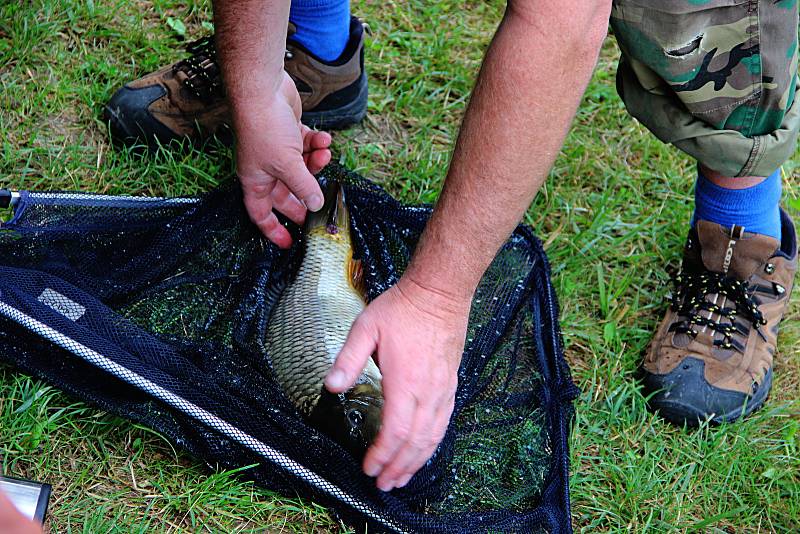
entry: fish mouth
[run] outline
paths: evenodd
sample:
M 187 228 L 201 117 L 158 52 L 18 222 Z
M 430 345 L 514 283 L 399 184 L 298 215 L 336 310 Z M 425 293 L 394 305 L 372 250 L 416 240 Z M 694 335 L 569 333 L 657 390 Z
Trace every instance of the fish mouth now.
M 350 431 L 351 439 L 359 440 L 369 446 L 375 439 L 380 429 L 383 400 L 381 393 L 372 386 L 363 384 L 358 385 L 345 395 L 345 411 L 347 420 L 350 425 Z M 363 390 L 360 386 L 366 386 Z
M 367 449 L 374 441 L 380 429 L 383 398 L 380 390 L 371 384 L 359 384 L 345 393 L 333 394 L 323 387 L 321 395 L 309 418 L 311 424 L 333 439 L 357 458 L 362 458 Z
M 323 180 L 320 184 L 325 200 L 322 208 L 316 212 L 309 212 L 306 221 L 306 233 L 323 233 L 330 236 L 348 235 L 350 225 L 349 214 L 346 205 L 344 188 L 340 182 L 333 180 Z

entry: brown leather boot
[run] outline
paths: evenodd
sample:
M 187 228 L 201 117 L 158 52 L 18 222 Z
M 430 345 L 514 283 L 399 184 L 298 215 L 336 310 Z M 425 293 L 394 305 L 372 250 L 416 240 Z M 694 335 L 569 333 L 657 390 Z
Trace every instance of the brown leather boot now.
M 658 329 L 643 363 L 645 393 L 652 394 L 649 405 L 673 423 L 693 425 L 710 418 L 714 422 L 733 421 L 759 408 L 765 401 L 772 384 L 772 368 L 779 325 L 788 303 L 797 266 L 797 246 L 795 228 L 788 214 L 781 209 L 782 243 L 768 236 L 746 232 L 739 225 L 729 229 L 701 219 L 689 233 L 684 255 L 682 271 L 675 279 L 676 288 L 671 307 Z
M 218 64 L 213 37 L 207 37 L 191 44 L 187 48 L 190 57 L 127 84 L 115 93 L 105 108 L 104 117 L 109 123 L 112 139 L 125 145 L 144 144 L 152 148 L 178 140 L 187 140 L 200 144 L 216 134 L 223 142 L 231 142 L 232 136 L 229 128 L 230 115 Z M 302 122 L 312 127 L 322 129 L 341 129 L 361 121 L 366 113 L 368 90 L 363 58 L 364 26 L 357 18 L 352 17 L 349 42 L 339 59 L 332 62 L 322 61 L 300 45 L 288 38 L 284 62 L 285 68 L 295 82 L 303 104 Z M 290 24 L 289 37 L 294 32 Z

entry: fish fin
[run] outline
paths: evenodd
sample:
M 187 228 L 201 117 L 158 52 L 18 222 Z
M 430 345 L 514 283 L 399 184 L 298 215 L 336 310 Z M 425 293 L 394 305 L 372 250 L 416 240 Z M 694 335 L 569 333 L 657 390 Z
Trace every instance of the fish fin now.
M 366 295 L 366 285 L 363 266 L 363 262 L 361 260 L 351 259 L 348 267 L 350 282 L 353 288 L 362 296 Z
M 271 310 L 277 303 L 281 295 L 288 285 L 287 281 L 283 280 L 278 282 L 267 284 L 264 291 L 264 298 L 266 309 Z

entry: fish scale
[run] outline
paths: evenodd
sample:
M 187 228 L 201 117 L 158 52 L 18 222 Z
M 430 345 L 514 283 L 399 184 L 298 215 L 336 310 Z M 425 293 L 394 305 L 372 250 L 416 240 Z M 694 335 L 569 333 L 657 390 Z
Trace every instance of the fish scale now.
M 353 322 L 365 306 L 364 300 L 352 285 L 349 272 L 352 253 L 349 237 L 345 231 L 334 238 L 317 229 L 308 234 L 306 241 L 306 253 L 296 276 L 278 300 L 269 323 L 266 344 L 269 358 L 278 381 L 291 401 L 306 415 L 310 414 L 319 400 L 326 375 L 343 345 Z M 380 384 L 381 375 L 375 363 L 370 359 L 356 383 L 371 382 Z

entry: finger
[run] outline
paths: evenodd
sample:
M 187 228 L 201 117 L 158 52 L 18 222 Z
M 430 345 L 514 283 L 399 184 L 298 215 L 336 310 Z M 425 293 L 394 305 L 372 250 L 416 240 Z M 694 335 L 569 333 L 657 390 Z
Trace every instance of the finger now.
M 244 203 L 248 214 L 252 222 L 258 226 L 267 238 L 268 237 L 264 230 L 267 227 L 269 218 L 273 216 L 271 195 L 272 187 L 265 193 L 263 188 L 257 187 L 248 187 L 244 188 Z
M 382 426 L 374 443 L 367 452 L 363 465 L 364 472 L 369 476 L 380 476 L 386 465 L 390 464 L 397 454 L 405 445 L 410 437 L 414 422 L 414 417 L 417 410 L 417 400 L 411 393 L 404 393 L 399 395 L 386 392 L 385 402 L 382 417 Z M 380 490 L 389 491 L 392 487 L 379 486 Z
M 325 380 L 325 387 L 333 393 L 343 392 L 350 388 L 364 369 L 369 359 L 377 347 L 377 335 L 370 322 L 364 319 L 362 313 L 353 324 L 345 342 Z
M 416 463 L 410 462 L 399 469 L 405 472 L 405 476 L 398 477 L 394 483 L 394 487 L 401 488 L 405 486 L 414 475 L 418 471 L 432 458 L 445 436 L 450 425 L 450 418 L 453 414 L 453 408 L 455 404 L 455 395 L 441 407 L 437 411 L 430 429 L 428 447 L 423 447 L 417 459 Z
M 311 211 L 317 211 L 322 208 L 324 202 L 321 190 L 317 181 L 306 166 L 305 161 L 298 154 L 293 156 L 291 160 L 285 164 L 284 169 L 277 178 L 284 182 L 289 189 L 297 198 L 302 200 Z
M 261 220 L 255 220 L 253 221 L 261 231 L 265 237 L 278 246 L 285 249 L 290 247 L 292 242 L 291 236 L 287 230 L 281 224 L 274 213 L 271 212 L 267 217 Z
M 248 214 L 253 222 L 266 219 L 268 215 L 272 213 L 272 205 L 271 194 L 276 182 L 274 181 L 267 185 L 261 183 L 263 180 L 259 178 L 249 179 L 241 177 L 240 179 L 242 186 L 244 202 Z
M 321 171 L 331 160 L 331 152 L 327 149 L 320 149 L 304 154 L 304 159 L 307 167 L 311 173 L 315 174 Z
M 278 182 L 273 190 L 272 195 L 273 208 L 283 214 L 295 223 L 299 225 L 304 223 L 306 212 L 306 208 L 289 190 L 283 183 Z
M 425 415 L 423 407 L 418 408 L 418 413 L 415 419 L 415 426 L 411 437 L 406 445 L 383 471 L 378 481 L 379 487 L 382 482 L 388 487 L 395 488 L 404 487 L 414 475 L 433 455 L 445 436 L 453 410 L 454 396 L 442 406 Z
M 306 126 L 303 126 L 302 130 L 303 142 L 303 153 L 311 152 L 318 149 L 326 149 L 330 147 L 332 139 L 330 134 L 326 132 L 318 131 L 313 130 Z
M 332 138 L 330 133 L 323 131 L 315 131 L 311 137 L 310 144 L 310 149 L 322 149 L 329 148 L 332 142 Z

